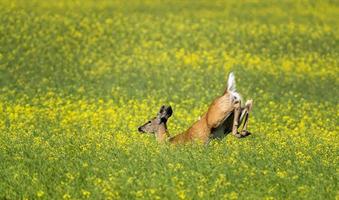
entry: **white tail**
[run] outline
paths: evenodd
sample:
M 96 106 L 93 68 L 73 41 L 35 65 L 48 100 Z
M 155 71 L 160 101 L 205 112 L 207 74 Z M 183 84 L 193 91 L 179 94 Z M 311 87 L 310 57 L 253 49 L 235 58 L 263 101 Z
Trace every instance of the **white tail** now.
M 237 100 L 241 100 L 241 98 L 240 94 L 236 92 L 236 88 L 235 77 L 233 72 L 232 71 L 229 75 L 227 86 L 227 91 L 231 93 L 232 97 L 236 98 L 234 99 Z
M 232 71 L 229 75 L 228 81 L 227 90 L 231 92 L 235 92 L 236 90 L 235 76 L 234 75 Z

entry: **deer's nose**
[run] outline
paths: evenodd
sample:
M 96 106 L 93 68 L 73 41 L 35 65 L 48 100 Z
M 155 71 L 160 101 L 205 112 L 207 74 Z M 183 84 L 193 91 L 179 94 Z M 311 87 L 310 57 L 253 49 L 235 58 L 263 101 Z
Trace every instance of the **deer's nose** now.
M 141 127 L 138 127 L 138 131 L 140 132 L 144 132 L 143 131 Z

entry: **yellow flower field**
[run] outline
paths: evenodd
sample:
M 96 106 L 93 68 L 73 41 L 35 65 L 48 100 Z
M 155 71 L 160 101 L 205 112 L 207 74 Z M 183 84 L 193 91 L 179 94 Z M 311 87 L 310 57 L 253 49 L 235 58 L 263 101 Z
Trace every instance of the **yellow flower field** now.
M 339 106 L 338 101 L 339 75 L 339 4 L 335 1 L 267 1 L 236 1 L 178 0 L 116 1 L 100 0 L 48 1 L 0 0 L 0 199 L 339 199 L 338 181 L 339 143 L 338 131 Z M 170 134 L 174 135 L 185 130 L 205 112 L 210 102 L 223 91 L 230 71 L 235 73 L 238 90 L 245 99 L 254 99 L 253 113 L 249 120 L 249 129 L 253 134 L 243 139 L 238 139 L 230 135 L 221 140 L 214 140 L 207 146 L 195 144 L 180 146 L 157 144 L 153 135 L 139 134 L 137 127 L 154 117 L 161 105 L 172 105 L 174 112 L 168 123 Z

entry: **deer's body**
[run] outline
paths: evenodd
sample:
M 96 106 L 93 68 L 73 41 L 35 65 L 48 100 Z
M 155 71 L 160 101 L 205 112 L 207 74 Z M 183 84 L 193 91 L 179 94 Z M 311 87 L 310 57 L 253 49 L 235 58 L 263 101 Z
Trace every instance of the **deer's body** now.
M 184 132 L 173 137 L 169 138 L 169 142 L 172 143 L 185 143 L 194 140 L 200 140 L 204 141 L 204 140 L 208 139 L 208 135 L 209 129 L 206 123 L 206 115 L 204 115 L 201 119 L 197 121 L 188 129 Z
M 228 86 L 223 95 L 218 97 L 213 101 L 204 115 L 189 128 L 184 132 L 175 136 L 171 137 L 168 136 L 167 128 L 166 124 L 167 120 L 171 115 L 172 111 L 171 107 L 162 107 L 157 117 L 152 120 L 157 120 L 160 124 L 154 123 L 153 127 L 148 125 L 153 121 L 150 121 L 139 128 L 139 132 L 154 132 L 159 143 L 167 141 L 174 144 L 191 142 L 192 141 L 196 141 L 206 143 L 213 138 L 222 138 L 228 133 L 232 131 L 232 134 L 237 137 L 244 137 L 250 134 L 246 129 L 248 118 L 248 114 L 252 106 L 252 100 L 246 102 L 245 107 L 241 108 L 241 104 L 240 95 L 235 90 L 235 83 L 233 74 L 231 72 L 228 82 Z M 240 134 L 237 130 L 239 125 L 245 117 L 246 119 Z M 166 112 L 170 112 L 170 114 L 166 114 Z M 147 126 L 151 127 L 149 130 Z
M 233 110 L 233 106 L 230 95 L 227 93 L 222 96 L 217 98 L 216 98 L 210 106 L 207 112 L 197 121 L 188 129 L 184 132 L 169 139 L 169 142 L 174 143 L 183 143 L 195 140 L 206 142 L 212 137 L 212 134 L 217 134 L 219 128 L 219 132 L 223 132 L 224 127 L 223 124 L 226 120 L 231 114 Z

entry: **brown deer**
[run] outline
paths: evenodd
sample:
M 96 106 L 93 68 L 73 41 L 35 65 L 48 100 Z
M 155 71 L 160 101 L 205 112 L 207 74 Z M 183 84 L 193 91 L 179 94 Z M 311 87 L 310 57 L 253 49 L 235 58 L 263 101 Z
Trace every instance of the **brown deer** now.
M 241 107 L 241 96 L 236 92 L 235 85 L 235 79 L 233 73 L 230 73 L 227 87 L 222 96 L 217 97 L 212 103 L 205 114 L 188 129 L 184 132 L 170 138 L 167 128 L 167 122 L 173 111 L 171 106 L 162 106 L 156 117 L 146 123 L 138 128 L 138 131 L 142 133 L 151 133 L 155 134 L 157 141 L 161 143 L 167 141 L 171 143 L 185 143 L 195 141 L 206 143 L 211 139 L 218 138 L 222 138 L 227 134 L 231 132 L 235 137 L 240 138 L 250 135 L 250 133 L 247 129 L 249 114 L 252 108 L 253 103 L 252 99 L 247 101 L 244 107 Z M 239 133 L 238 128 L 243 121 L 244 121 L 242 129 Z

